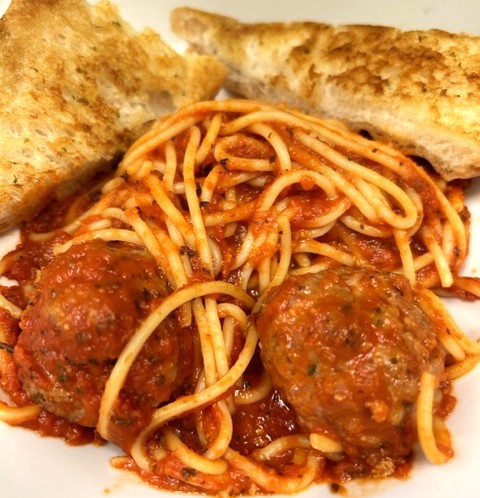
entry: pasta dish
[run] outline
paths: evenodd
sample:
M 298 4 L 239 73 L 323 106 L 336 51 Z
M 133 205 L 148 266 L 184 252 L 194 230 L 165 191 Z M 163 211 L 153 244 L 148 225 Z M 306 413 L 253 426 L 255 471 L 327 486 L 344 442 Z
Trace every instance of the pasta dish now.
M 51 205 L 23 227 L 19 246 L 0 262 L 0 271 L 11 283 L 0 288 L 0 382 L 11 401 L 0 404 L 0 420 L 66 439 L 71 444 L 108 440 L 126 453 L 113 459 L 114 466 L 137 473 L 149 484 L 167 490 L 226 495 L 292 493 L 324 481 L 336 486 L 358 477 L 405 476 L 417 441 L 428 460 L 439 465 L 454 455 L 445 420 L 456 405 L 451 383 L 474 367 L 480 356 L 480 344 L 468 338 L 453 321 L 439 296 L 447 293 L 470 301 L 480 297 L 480 280 L 459 274 L 469 250 L 469 217 L 461 181 L 449 183 L 391 148 L 351 132 L 337 122 L 317 119 L 289 109 L 252 101 L 232 100 L 200 102 L 158 120 L 130 148 L 112 177 L 98 179 L 90 189 Z

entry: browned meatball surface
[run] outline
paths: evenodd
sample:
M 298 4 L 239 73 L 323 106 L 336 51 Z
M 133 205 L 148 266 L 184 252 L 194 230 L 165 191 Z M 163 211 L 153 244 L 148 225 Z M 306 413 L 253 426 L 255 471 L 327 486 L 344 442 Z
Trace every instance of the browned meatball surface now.
M 14 352 L 22 384 L 32 399 L 53 413 L 85 426 L 95 426 L 98 420 L 99 405 L 106 381 L 120 353 L 130 338 L 151 311 L 168 293 L 165 277 L 158 270 L 154 259 L 145 251 L 132 246 L 96 241 L 73 246 L 69 251 L 58 256 L 42 270 L 34 294 L 33 300 L 22 315 L 20 336 Z M 132 436 L 148 421 L 153 409 L 170 398 L 173 391 L 183 382 L 191 368 L 192 335 L 188 329 L 180 327 L 176 319 L 172 317 L 164 321 L 150 337 L 130 370 L 112 419 L 112 434 L 117 444 L 127 445 Z
M 313 432 L 327 435 L 341 444 L 344 454 L 366 461 L 372 468 L 385 466 L 385 459 L 409 454 L 416 436 L 414 407 L 419 391 L 419 379 L 425 369 L 437 375 L 443 371 L 444 353 L 438 342 L 429 318 L 417 304 L 410 283 L 402 276 L 390 273 L 384 274 L 369 270 L 340 268 L 322 272 L 290 277 L 267 298 L 256 320 L 260 338 L 262 358 L 274 384 L 283 394 L 296 411 L 299 423 L 307 433 Z

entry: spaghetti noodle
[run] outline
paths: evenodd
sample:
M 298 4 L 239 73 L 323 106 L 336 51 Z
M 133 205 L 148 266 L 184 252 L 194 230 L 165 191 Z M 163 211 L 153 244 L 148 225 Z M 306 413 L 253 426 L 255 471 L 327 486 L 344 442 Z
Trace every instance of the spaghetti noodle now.
M 468 251 L 468 215 L 461 186 L 442 182 L 393 149 L 348 131 L 342 125 L 253 101 L 229 100 L 197 103 L 159 120 L 129 149 L 114 176 L 89 192 L 44 213 L 23 229 L 21 245 L 3 260 L 4 275 L 19 282 L 1 295 L 2 321 L 0 357 L 2 385 L 17 406 L 0 405 L 0 418 L 8 423 L 38 427 L 41 408 L 81 425 L 86 409 L 83 405 L 70 415 L 59 406 L 64 398 L 48 399 L 47 389 L 31 395 L 35 379 L 29 379 L 24 392 L 17 378 L 20 350 L 28 358 L 28 334 L 37 318 L 21 310 L 34 306 L 48 287 L 46 267 L 75 257 L 75 273 L 87 256 L 93 267 L 107 261 L 121 262 L 131 250 L 152 266 L 152 284 L 142 289 L 140 268 L 123 278 L 138 287 L 135 326 L 108 367 L 95 357 L 80 363 L 69 358 L 60 382 L 79 369 L 101 369 L 104 384 L 97 398 L 93 425 L 103 438 L 119 444 L 130 456 L 115 458 L 114 465 L 135 470 L 147 481 L 162 488 L 211 493 L 244 494 L 297 492 L 316 482 L 339 477 L 332 469 L 346 458 L 347 447 L 330 434 L 303 431 L 260 361 L 256 317 L 271 293 L 289 278 L 343 267 L 362 268 L 403 276 L 417 292 L 416 303 L 433 318 L 448 366 L 436 376 L 425 370 L 418 379 L 417 436 L 428 459 L 437 464 L 451 457 L 451 448 L 439 442 L 434 429 L 448 413 L 449 380 L 466 372 L 478 362 L 480 347 L 460 331 L 433 292 L 439 288 L 470 299 L 480 298 L 480 282 L 457 276 Z M 162 370 L 162 399 L 143 393 L 150 406 L 128 430 L 127 436 L 119 436 L 128 406 L 134 405 L 135 365 L 143 362 L 153 369 L 155 333 L 168 348 L 176 330 L 190 357 L 179 361 L 187 373 L 174 366 Z M 253 443 L 255 423 L 267 420 L 264 437 Z M 267 404 L 281 415 L 273 422 L 265 410 Z M 380 419 L 382 407 L 372 405 L 372 413 Z M 58 286 L 63 280 L 53 270 L 49 270 Z M 77 333 L 72 335 L 79 344 L 86 339 Z M 104 251 L 102 261 L 94 256 L 96 250 Z M 18 340 L 18 319 L 23 328 Z M 64 316 L 55 307 L 48 311 Z M 58 298 L 56 287 L 50 299 Z

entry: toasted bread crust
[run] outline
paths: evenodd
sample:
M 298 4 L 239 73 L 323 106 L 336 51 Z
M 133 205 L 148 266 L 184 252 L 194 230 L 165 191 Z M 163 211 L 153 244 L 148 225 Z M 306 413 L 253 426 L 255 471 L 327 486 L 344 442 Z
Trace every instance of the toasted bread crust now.
M 150 29 L 138 34 L 120 18 L 116 8 L 104 0 L 94 7 L 84 0 L 14 0 L 0 22 L 0 51 L 2 63 L 0 70 L 0 190 L 0 232 L 31 217 L 52 197 L 68 194 L 96 172 L 110 164 L 124 151 L 142 130 L 146 122 L 189 103 L 214 97 L 224 81 L 225 68 L 211 57 L 194 55 L 183 57 L 172 50 Z
M 228 89 L 245 97 L 289 104 L 306 111 L 341 120 L 356 130 L 366 130 L 375 138 L 389 142 L 405 153 L 425 157 L 445 179 L 468 178 L 480 175 L 480 37 L 463 34 L 452 34 L 441 30 L 403 31 L 390 27 L 359 25 L 337 26 L 308 22 L 244 24 L 234 19 L 188 8 L 180 8 L 172 13 L 171 21 L 174 32 L 188 41 L 197 52 L 212 54 L 229 67 Z

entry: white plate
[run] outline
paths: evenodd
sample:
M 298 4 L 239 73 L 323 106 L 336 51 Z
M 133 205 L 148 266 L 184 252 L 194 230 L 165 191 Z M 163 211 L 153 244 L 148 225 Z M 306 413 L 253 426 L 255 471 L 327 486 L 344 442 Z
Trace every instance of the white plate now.
M 475 0 L 457 0 L 450 2 L 435 0 L 404 0 L 400 2 L 389 2 L 385 0 L 301 0 L 290 1 L 268 0 L 239 0 L 235 1 L 215 0 L 118 0 L 122 13 L 137 29 L 150 25 L 162 33 L 165 40 L 181 51 L 184 45 L 169 32 L 168 17 L 172 8 L 186 4 L 235 16 L 244 20 L 314 20 L 330 22 L 389 24 L 404 28 L 441 28 L 453 31 L 467 31 L 480 34 L 480 4 Z M 68 447 L 62 441 L 49 438 L 42 438 L 24 429 L 11 427 L 0 423 L 0 497 L 5 498 L 28 498 L 35 496 L 54 498 L 85 498 L 166 497 L 166 493 L 151 489 L 130 475 L 111 469 L 108 458 L 118 453 L 114 447 Z M 420 455 L 416 460 L 409 478 L 405 481 L 392 481 L 355 486 L 349 491 L 348 498 L 372 496 L 376 498 L 398 498 L 407 496 L 445 498 L 474 498 L 480 495 L 476 482 L 480 471 L 480 367 L 455 383 L 455 392 L 458 397 L 458 404 L 448 423 L 454 439 L 455 458 L 442 466 L 430 465 Z M 474 221 L 470 256 L 466 269 L 468 274 L 480 276 L 480 181 L 476 181 L 469 192 L 468 201 Z M 449 307 L 465 331 L 474 338 L 478 337 L 478 318 L 480 314 L 480 302 L 470 303 L 450 301 Z M 319 486 L 302 493 L 301 498 L 319 498 L 331 496 L 327 486 Z M 2 237 L 0 241 L 0 250 L 12 245 L 12 237 Z M 10 0 L 0 0 L 0 13 L 6 9 Z

